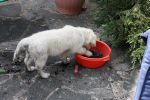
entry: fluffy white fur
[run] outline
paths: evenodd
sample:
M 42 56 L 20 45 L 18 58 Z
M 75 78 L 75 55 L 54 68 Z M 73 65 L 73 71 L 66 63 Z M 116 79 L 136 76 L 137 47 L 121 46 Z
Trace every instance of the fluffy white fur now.
M 45 66 L 48 56 L 54 56 L 61 55 L 63 59 L 66 59 L 67 54 L 70 53 L 76 53 L 83 54 L 87 56 L 91 56 L 93 54 L 86 48 L 89 48 L 96 45 L 96 36 L 92 30 L 87 28 L 81 27 L 75 27 L 67 25 L 62 28 L 58 29 L 54 29 L 45 31 L 39 32 L 21 40 L 18 44 L 16 49 L 14 53 L 13 61 L 16 61 L 16 59 L 24 55 L 23 54 L 24 52 L 25 56 L 24 62 L 26 65 L 28 70 L 31 71 L 37 69 L 42 78 L 48 78 L 50 74 L 43 71 L 43 67 Z M 32 61 L 33 62 L 35 63 L 35 66 L 31 66 Z

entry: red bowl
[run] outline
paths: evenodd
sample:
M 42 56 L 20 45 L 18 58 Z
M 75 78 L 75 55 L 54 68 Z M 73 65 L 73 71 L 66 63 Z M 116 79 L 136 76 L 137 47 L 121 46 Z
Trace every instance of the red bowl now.
M 99 40 L 97 40 L 96 43 L 96 47 L 94 48 L 92 48 L 98 52 L 102 53 L 102 58 L 90 58 L 77 54 L 76 53 L 75 58 L 78 64 L 80 64 L 82 66 L 89 68 L 99 68 L 103 66 L 101 65 L 104 65 L 106 61 L 109 61 L 110 60 L 110 56 L 111 50 L 109 46 L 105 43 Z

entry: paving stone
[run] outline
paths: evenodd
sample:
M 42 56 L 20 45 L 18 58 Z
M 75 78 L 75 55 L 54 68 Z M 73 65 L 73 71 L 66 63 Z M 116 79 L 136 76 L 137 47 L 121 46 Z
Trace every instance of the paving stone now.
M 114 69 L 120 71 L 118 70 L 123 70 L 127 71 L 129 69 L 128 66 L 130 66 L 126 63 L 121 63 L 117 64 L 113 67 Z
M 0 85 L 5 84 L 5 82 L 7 82 L 10 78 L 11 80 L 12 76 L 8 74 L 6 75 L 1 75 L 0 78 Z
M 123 87 L 124 82 L 122 81 L 119 81 L 111 83 L 112 90 L 115 97 L 118 98 L 122 98 L 127 95 L 127 92 Z
M 45 100 L 52 92 L 53 94 L 53 90 L 54 92 L 56 88 L 60 88 L 61 84 L 61 81 L 56 79 L 51 78 L 44 80 L 46 79 L 42 79 L 38 78 L 38 80 L 37 80 L 32 84 L 28 90 L 28 92 L 27 92 L 22 96 L 27 98 L 27 100 Z
M 11 2 L 11 0 L 9 1 L 5 1 L 7 2 L 0 3 L 0 17 L 20 17 L 21 11 L 21 6 L 19 2 Z
M 66 89 L 61 89 L 56 92 L 50 97 L 48 97 L 50 98 L 46 100 L 91 100 L 91 96 L 87 94 L 76 93 L 72 91 L 70 91 Z
M 14 78 L 10 79 L 6 82 L 4 83 L 6 84 L 2 84 L 0 88 L 1 92 L 0 90 L 0 96 L 1 100 L 13 100 L 13 96 L 21 90 L 26 88 L 27 86 L 28 85 L 21 84 L 21 80 L 18 79 L 18 77 L 12 77 Z
M 41 19 L 35 22 L 33 21 L 29 21 L 25 19 L 21 18 L 19 19 L 8 19 L 4 20 L 0 19 L 0 24 L 1 30 L 0 28 L 1 33 L 0 38 L 0 42 L 7 42 L 13 40 L 19 40 L 36 32 L 42 31 L 43 30 L 47 30 L 48 28 L 48 27 L 43 25 L 44 21 Z

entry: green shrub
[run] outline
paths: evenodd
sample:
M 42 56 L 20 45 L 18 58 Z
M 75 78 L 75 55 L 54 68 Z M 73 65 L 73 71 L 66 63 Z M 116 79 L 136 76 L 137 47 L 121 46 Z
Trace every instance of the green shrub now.
M 112 46 L 117 47 L 129 47 L 129 53 L 133 67 L 135 64 L 139 63 L 140 59 L 141 60 L 144 50 L 145 47 L 143 42 L 141 38 L 139 38 L 140 33 L 144 32 L 145 31 L 149 28 L 150 24 L 150 16 L 149 18 L 150 12 L 150 1 L 148 0 L 143 0 L 139 1 L 133 0 L 109 0 L 109 2 L 108 3 L 104 3 L 103 4 L 104 0 L 97 0 L 100 8 L 96 14 L 95 21 L 96 19 L 96 24 L 103 27 L 105 31 L 104 34 L 100 35 L 100 38 L 105 38 L 103 37 L 109 36 L 108 41 L 106 41 L 112 45 Z M 110 9 L 111 7 L 111 11 Z

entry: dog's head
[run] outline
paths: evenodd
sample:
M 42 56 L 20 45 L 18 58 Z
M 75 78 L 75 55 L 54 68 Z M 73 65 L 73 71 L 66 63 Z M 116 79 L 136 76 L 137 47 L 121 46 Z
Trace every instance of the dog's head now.
M 86 28 L 80 28 L 81 32 L 82 32 L 85 39 L 84 44 L 84 46 L 88 49 L 89 49 L 96 46 L 96 42 L 97 38 L 93 31 L 93 30 Z

